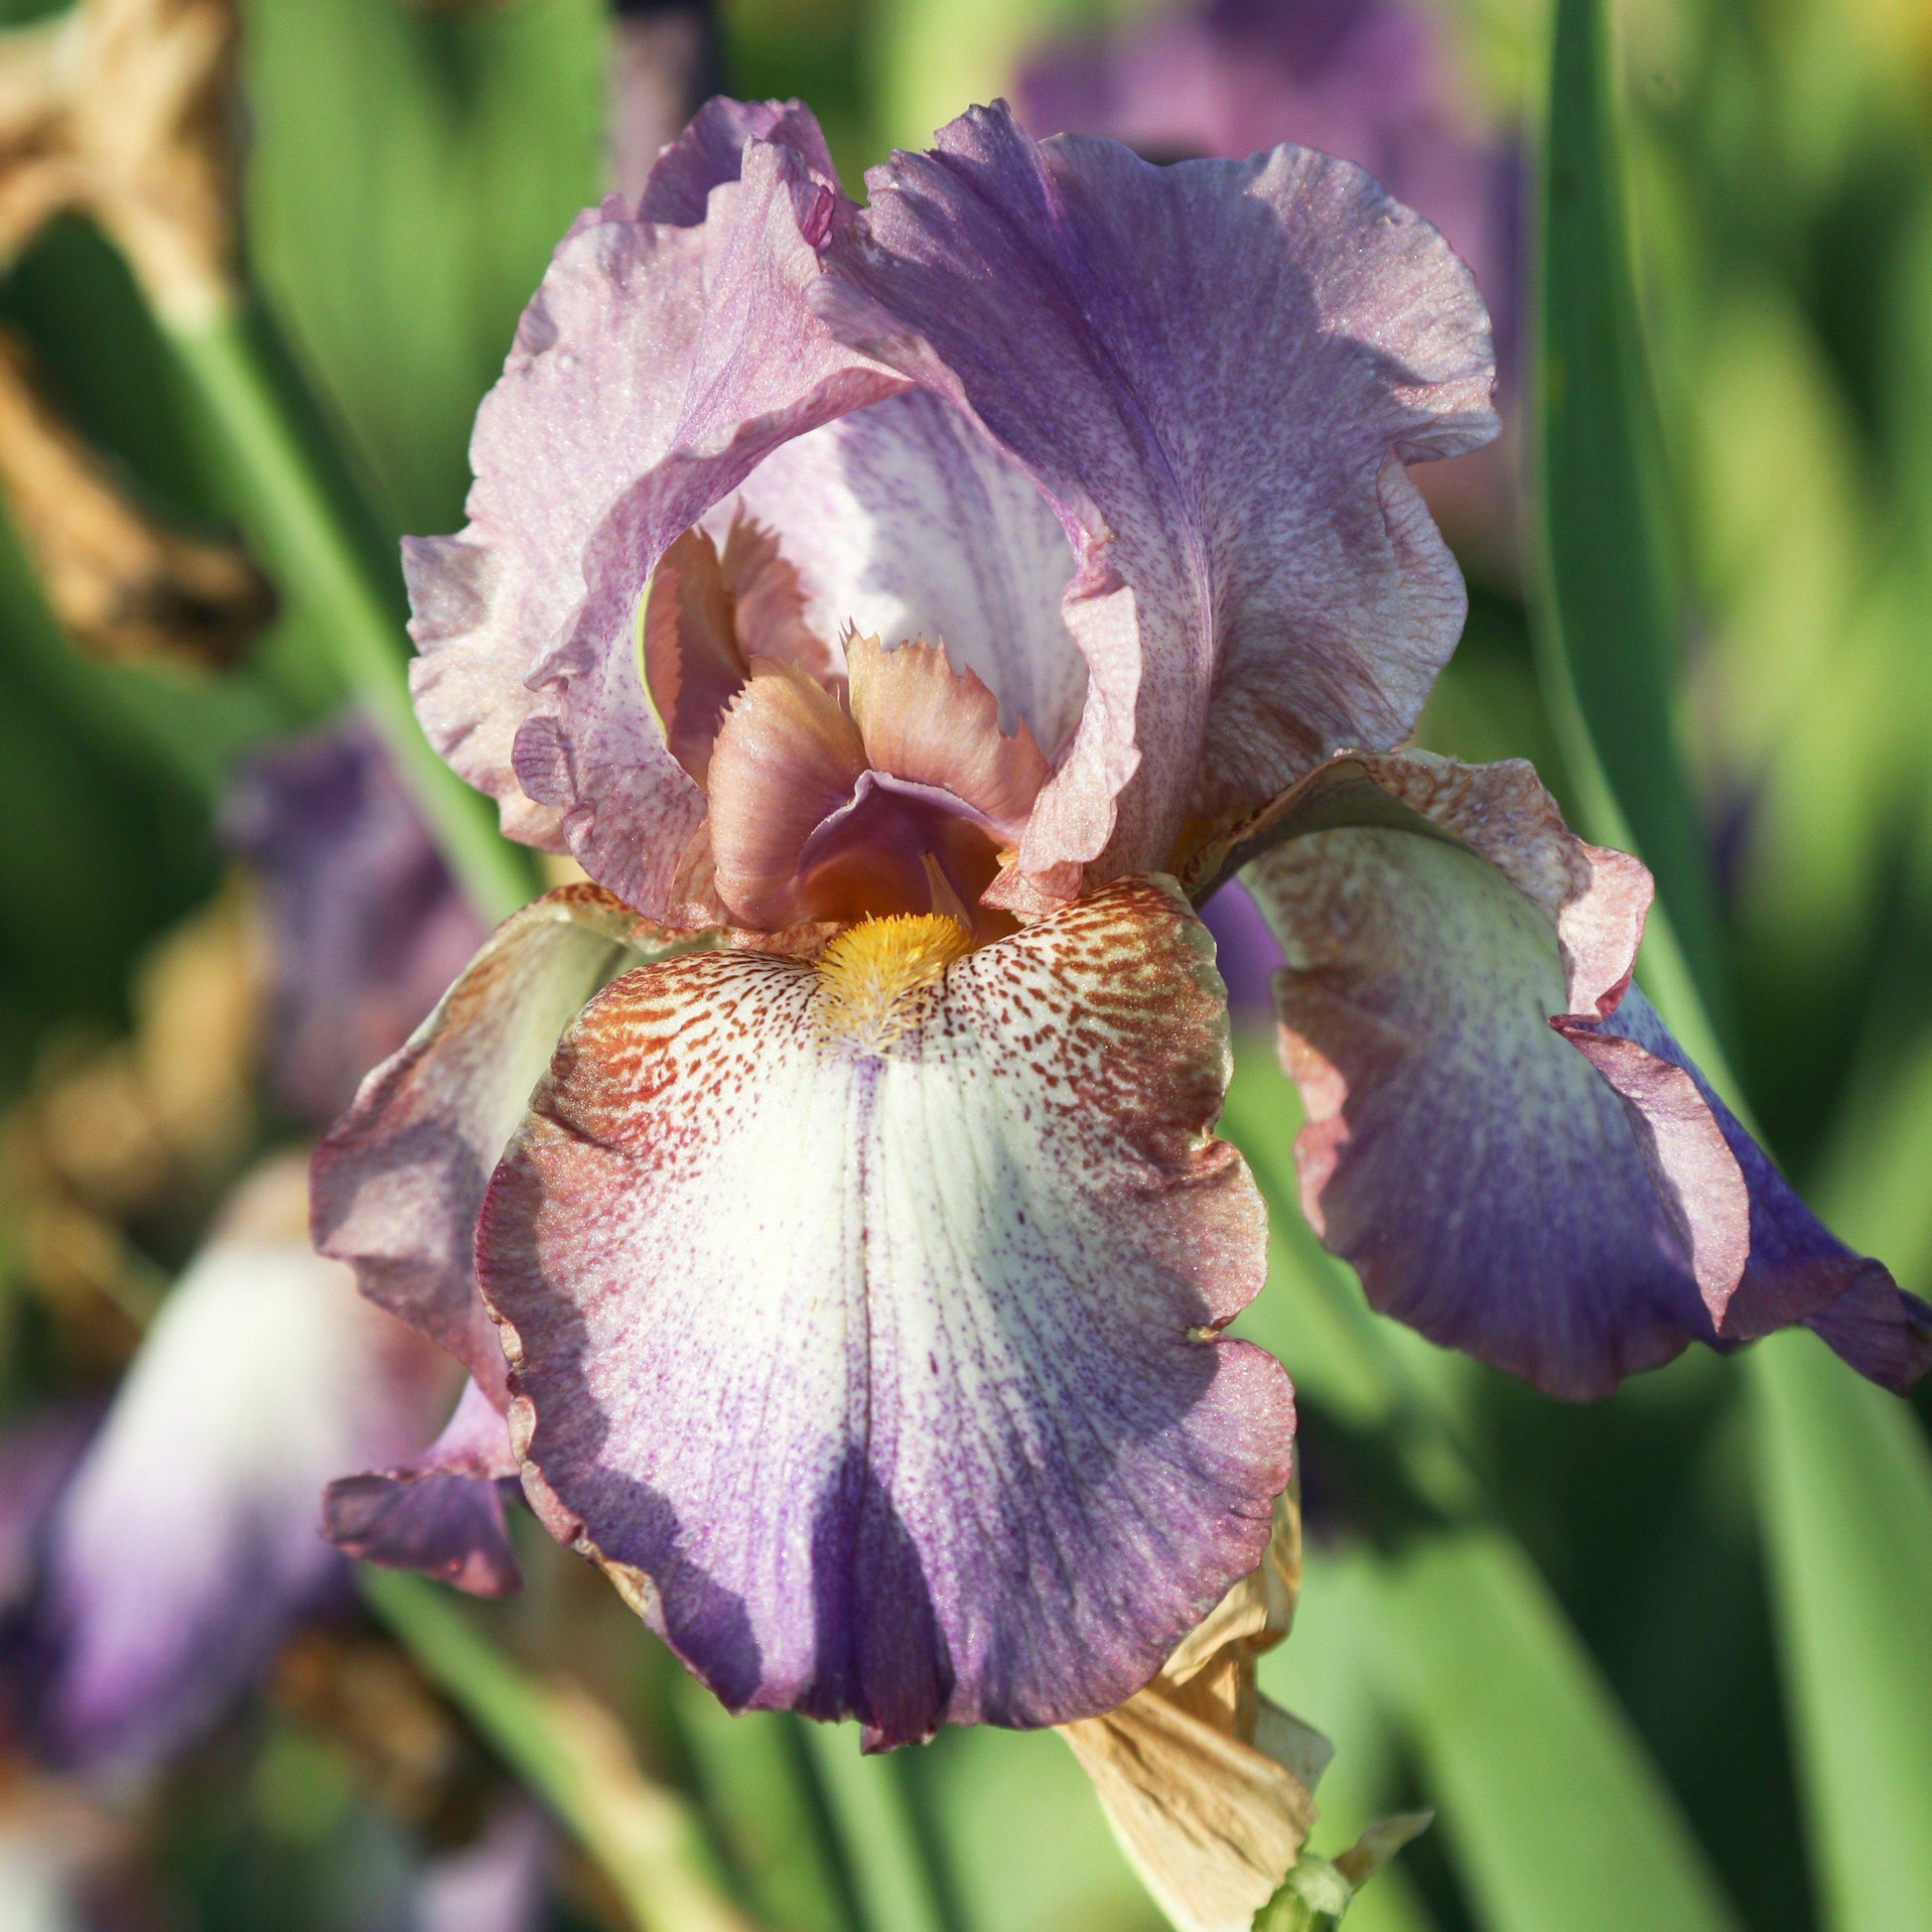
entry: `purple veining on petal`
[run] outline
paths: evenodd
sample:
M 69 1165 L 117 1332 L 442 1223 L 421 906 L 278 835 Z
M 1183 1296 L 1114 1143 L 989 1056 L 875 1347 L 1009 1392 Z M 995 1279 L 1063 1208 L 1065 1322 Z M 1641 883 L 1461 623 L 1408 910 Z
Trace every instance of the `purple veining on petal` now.
M 1263 802 L 1338 745 L 1399 743 L 1454 643 L 1465 608 L 1460 579 L 1403 466 L 1480 446 L 1494 434 L 1488 326 L 1467 273 L 1436 235 L 1351 165 L 1291 148 L 1246 163 L 1200 162 L 1156 169 L 1115 143 L 1073 137 L 1035 144 L 1000 108 L 975 110 L 941 131 L 929 156 L 900 156 L 869 177 L 869 209 L 835 236 L 814 303 L 846 339 L 968 410 L 1029 473 L 1076 539 L 1076 571 L 1062 610 L 1090 664 L 1088 707 L 1022 843 L 1023 871 L 1097 861 L 1105 873 L 1172 866 L 1183 822 Z
M 1356 1265 L 1372 1304 L 1430 1335 L 1568 1398 L 1603 1396 L 1627 1374 L 1668 1361 L 1693 1339 L 1722 1347 L 1803 1319 L 1873 1379 L 1903 1387 L 1932 1361 L 1932 1330 L 1879 1265 L 1852 1255 L 1814 1219 L 1628 985 L 1651 883 L 1632 859 L 1576 840 L 1526 765 L 1469 766 L 1409 755 L 1338 759 L 1283 802 L 1279 821 L 1242 874 L 1281 939 L 1289 963 L 1277 982 L 1284 1059 L 1301 1088 L 1309 1119 L 1295 1143 L 1306 1210 L 1325 1243 Z
M 996 897 L 1010 912 L 1039 912 L 1074 896 L 1091 860 L 1103 876 L 1173 864 L 1181 825 L 1264 800 L 1334 745 L 1399 741 L 1460 626 L 1462 587 L 1403 466 L 1474 447 L 1492 435 L 1488 327 L 1466 273 L 1433 233 L 1350 166 L 1290 149 L 1258 162 L 1153 171 L 1114 143 L 1031 144 L 1002 109 L 977 111 L 941 133 L 935 155 L 893 163 L 863 213 L 843 198 L 803 109 L 717 101 L 663 155 L 634 218 L 617 199 L 584 216 L 561 245 L 478 425 L 470 528 L 410 547 L 418 706 L 432 739 L 462 773 L 497 797 L 518 836 L 568 844 L 596 880 L 650 915 L 690 923 L 719 916 L 702 895 L 705 794 L 664 741 L 636 662 L 634 615 L 653 570 L 688 528 L 752 511 L 802 572 L 811 619 L 828 638 L 861 621 L 918 627 L 987 681 L 1010 731 L 1025 722 L 1056 764 Z
M 921 981 L 885 1035 L 850 1033 L 852 1011 L 814 965 L 746 953 L 699 955 L 626 974 L 585 1011 L 492 1180 L 479 1229 L 478 1268 L 514 1359 L 512 1423 L 531 1492 L 726 1703 L 861 1718 L 874 1746 L 907 1741 L 948 1721 L 1038 1725 L 1110 1707 L 1135 1688 L 1261 1551 L 1273 1498 L 1287 1478 L 1293 1403 L 1278 1366 L 1242 1344 L 1208 1339 L 1256 1290 L 1262 1270 L 1260 1207 L 1237 1156 L 1207 1134 L 1227 1076 L 1225 1019 L 1205 935 L 1163 887 L 1140 880 L 1113 886 Z
M 222 818 L 223 838 L 258 874 L 267 926 L 271 999 L 270 1073 L 277 1100 L 303 1121 L 325 1123 L 346 1106 L 365 1071 L 397 1050 L 481 942 L 485 931 L 448 870 L 372 727 L 358 720 L 274 747 L 245 760 L 231 785 Z
M 1411 0 L 1200 0 L 1048 43 L 1029 57 L 1015 82 L 1019 111 L 1034 131 L 1108 135 L 1163 161 L 1189 155 L 1236 158 L 1291 141 L 1356 162 L 1396 198 L 1431 220 L 1470 268 L 1492 316 L 1505 432 L 1501 445 L 1423 472 L 1417 480 L 1454 540 L 1471 545 L 1484 562 L 1507 567 L 1515 553 L 1514 462 L 1525 184 L 1519 145 L 1477 107 L 1446 44 L 1448 22 Z

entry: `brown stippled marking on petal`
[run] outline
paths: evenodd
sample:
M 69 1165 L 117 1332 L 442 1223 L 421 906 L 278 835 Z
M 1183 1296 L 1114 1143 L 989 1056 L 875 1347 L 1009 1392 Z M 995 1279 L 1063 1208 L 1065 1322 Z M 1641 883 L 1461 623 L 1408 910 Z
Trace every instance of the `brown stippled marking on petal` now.
M 1245 1344 L 1209 1339 L 1260 1286 L 1266 1230 L 1240 1157 L 1210 1134 L 1227 1076 L 1226 1025 L 1206 938 L 1170 884 L 1131 880 L 951 963 L 919 989 L 906 1025 L 874 1050 L 822 1023 L 825 975 L 800 961 L 722 951 L 642 967 L 613 984 L 571 1030 L 490 1186 L 477 1244 L 485 1295 L 516 1337 L 515 1389 L 535 1416 L 525 1454 L 534 1480 L 605 1562 L 651 1579 L 654 1624 L 727 1703 L 861 1717 L 875 1742 L 902 1741 L 945 1722 L 1045 1723 L 1118 1704 L 1260 1554 L 1271 1499 L 1286 1479 L 1293 1405 L 1278 1367 Z M 1037 1043 L 1016 1053 L 1012 1017 L 1024 1009 Z

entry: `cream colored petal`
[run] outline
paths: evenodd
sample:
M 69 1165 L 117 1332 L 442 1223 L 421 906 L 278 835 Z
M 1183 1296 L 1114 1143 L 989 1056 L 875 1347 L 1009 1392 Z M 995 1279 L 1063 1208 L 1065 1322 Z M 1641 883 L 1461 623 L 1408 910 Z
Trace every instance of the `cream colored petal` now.
M 1308 1783 L 1285 1765 L 1177 1707 L 1158 1689 L 1149 1689 L 1108 1715 L 1061 1727 L 1061 1733 L 1092 1781 L 1121 1849 L 1179 1932 L 1246 1932 L 1256 1912 L 1276 1892 L 1312 1826 L 1316 1812 Z M 1296 1756 L 1305 1765 L 1317 1758 L 1306 1727 L 1297 1725 Z

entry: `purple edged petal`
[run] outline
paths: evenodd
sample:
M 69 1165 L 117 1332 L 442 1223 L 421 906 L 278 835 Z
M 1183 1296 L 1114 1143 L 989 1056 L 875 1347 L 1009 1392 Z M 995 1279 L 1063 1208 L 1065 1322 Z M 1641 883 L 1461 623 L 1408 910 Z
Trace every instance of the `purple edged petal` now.
M 834 234 L 815 304 L 847 341 L 969 411 L 1033 478 L 1076 540 L 1076 571 L 1062 610 L 1099 690 L 1031 827 L 1021 864 L 1034 873 L 1097 859 L 1109 873 L 1172 865 L 1185 820 L 1264 802 L 1340 744 L 1393 745 L 1406 735 L 1462 625 L 1461 580 L 1402 465 L 1475 448 L 1495 434 L 1488 323 L 1470 277 L 1435 232 L 1351 165 L 1292 147 L 1246 161 L 1152 166 L 1113 143 L 1073 137 L 1035 144 L 999 104 L 952 122 L 927 156 L 898 156 L 869 177 L 870 208 Z
M 353 1265 L 361 1292 L 459 1359 L 500 1409 L 504 1400 L 502 1351 L 477 1293 L 472 1255 L 474 1229 L 487 1178 L 570 1018 L 630 950 L 649 956 L 692 935 L 667 935 L 595 887 L 576 886 L 550 891 L 501 924 L 403 1047 L 365 1079 L 355 1101 L 316 1150 L 311 1169 L 311 1227 L 319 1252 Z
M 1858 1256 L 1819 1222 L 1665 1028 L 1640 991 L 1632 987 L 1614 1013 L 1597 1027 L 1558 1022 L 1559 1029 L 1647 1119 L 1656 1117 L 1641 1091 L 1661 1066 L 1689 1081 L 1735 1163 L 1748 1197 L 1747 1259 L 1739 1283 L 1717 1317 L 1725 1341 L 1746 1341 L 1800 1320 L 1861 1374 L 1901 1394 L 1932 1370 L 1932 1308 L 1901 1290 L 1883 1264 Z
M 1038 1725 L 1110 1709 L 1137 1688 L 1261 1552 L 1290 1463 L 1292 1392 L 1272 1358 L 1215 1333 L 1255 1294 L 1263 1274 L 1263 1211 L 1239 1157 L 1209 1134 L 1228 1076 L 1227 1025 L 1205 933 L 1167 885 L 1129 880 L 974 953 L 949 920 L 877 921 L 842 937 L 819 964 L 736 952 L 693 956 L 626 974 L 571 1030 L 491 1183 L 478 1234 L 478 1270 L 514 1361 L 512 1423 L 530 1491 L 578 1526 L 577 1543 L 725 1704 L 860 1718 L 875 1748 L 916 1739 L 946 1721 Z M 864 965 L 902 964 L 945 927 L 956 941 L 884 993 Z
M 514 1482 L 519 1472 L 503 1415 L 474 1378 L 466 1382 L 451 1420 L 427 1451 L 396 1468 L 337 1478 L 326 1487 L 323 1505 L 323 1534 L 347 1554 L 388 1567 L 423 1572 L 472 1594 L 492 1597 L 511 1595 L 521 1587 L 520 1572 L 508 1540 L 501 1483 Z
M 662 914 L 679 854 L 701 815 L 702 794 L 663 749 L 636 673 L 629 620 L 655 558 L 779 441 L 900 384 L 837 344 L 802 311 L 802 289 L 819 273 L 817 249 L 841 202 L 814 125 L 804 110 L 712 103 L 659 161 L 635 219 L 616 198 L 581 217 L 563 241 L 522 320 L 502 377 L 478 411 L 468 527 L 456 537 L 407 540 L 404 549 L 419 656 L 411 670 L 416 707 L 432 743 L 466 779 L 498 799 L 507 832 L 558 851 L 567 843 L 614 892 Z
M 453 1378 L 434 1350 L 356 1298 L 348 1271 L 312 1253 L 303 1230 L 301 1166 L 278 1160 L 243 1187 L 215 1235 L 170 1295 L 121 1385 L 101 1432 L 63 1496 L 50 1528 L 39 1589 L 24 1621 L 24 1671 L 32 1687 L 32 1730 L 61 1759 L 128 1770 L 149 1764 L 198 1735 L 268 1661 L 294 1618 L 336 1584 L 342 1559 L 318 1534 L 317 1494 L 345 1464 L 398 1457 L 428 1425 Z
M 1606 1395 L 1624 1375 L 1668 1361 L 1693 1338 L 1720 1347 L 1804 1318 L 1831 1338 L 1858 1324 L 1848 1358 L 1893 1383 L 1925 1366 L 1928 1339 L 1881 1268 L 1853 1256 L 1821 1229 L 1627 984 L 1652 888 L 1636 861 L 1575 839 L 1526 763 L 1471 767 L 1415 755 L 1338 758 L 1298 787 L 1233 851 L 1289 961 L 1276 983 L 1284 1062 L 1299 1084 L 1309 1117 L 1295 1144 L 1306 1212 L 1328 1246 L 1355 1264 L 1372 1304 L 1431 1336 L 1572 1399 Z

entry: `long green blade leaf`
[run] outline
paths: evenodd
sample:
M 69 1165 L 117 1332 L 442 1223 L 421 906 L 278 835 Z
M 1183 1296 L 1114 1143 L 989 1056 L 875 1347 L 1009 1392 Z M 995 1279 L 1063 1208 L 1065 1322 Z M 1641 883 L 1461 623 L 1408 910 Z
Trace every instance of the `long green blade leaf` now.
M 1392 1701 L 1423 1755 L 1426 1786 L 1487 1932 L 1716 1932 L 1737 1924 L 1677 1809 L 1537 1574 L 1513 1543 L 1492 1531 L 1464 1530 L 1428 1538 L 1385 1566 L 1376 1610 Z
M 1717 976 L 1717 930 L 1708 855 L 1681 761 L 1674 754 L 1675 629 L 1658 532 L 1657 449 L 1634 293 L 1605 11 L 1602 0 L 1560 0 L 1556 14 L 1542 192 L 1535 383 L 1538 477 L 1547 584 L 1538 632 L 1554 716 L 1578 791 L 1599 837 L 1609 837 L 1623 825 L 1657 878 L 1659 897 L 1708 1001 Z
M 1787 1332 L 1757 1345 L 1751 1364 L 1759 1491 L 1794 1726 L 1803 1747 L 1798 1772 L 1812 1827 L 1812 1856 L 1828 1925 L 1838 1932 L 1916 1932 L 1932 1923 L 1932 1663 L 1926 1644 L 1932 1624 L 1932 1458 L 1910 1410 L 1850 1373 L 1809 1336 Z
M 639 1932 L 753 1932 L 719 1885 L 699 1825 L 683 1798 L 643 1777 L 610 1715 L 579 1692 L 538 1683 L 481 1634 L 450 1594 L 422 1578 L 364 1567 L 357 1572 L 364 1597 L 413 1657 L 594 1859 L 623 1900 Z
M 1550 581 L 1544 633 L 1553 707 L 1599 836 L 1616 837 L 1626 824 L 1653 870 L 1708 997 L 1711 981 L 1704 881 L 1683 850 L 1696 825 L 1670 740 L 1669 652 L 1643 436 L 1641 361 L 1626 244 L 1602 0 L 1559 0 L 1541 259 L 1540 475 Z M 1785 1681 L 1804 1757 L 1798 1769 L 1830 1924 L 1844 1932 L 1877 1932 L 1932 1923 L 1932 1680 L 1923 1643 L 1932 1617 L 1932 1465 L 1910 1414 L 1861 1383 L 1808 1337 L 1789 1335 L 1757 1346 L 1748 1365 L 1757 1418 L 1759 1502 L 1771 1559 Z M 1721 1080 L 1697 988 L 1670 952 L 1667 932 L 1662 974 L 1651 959 L 1651 985 L 1666 1020 Z

